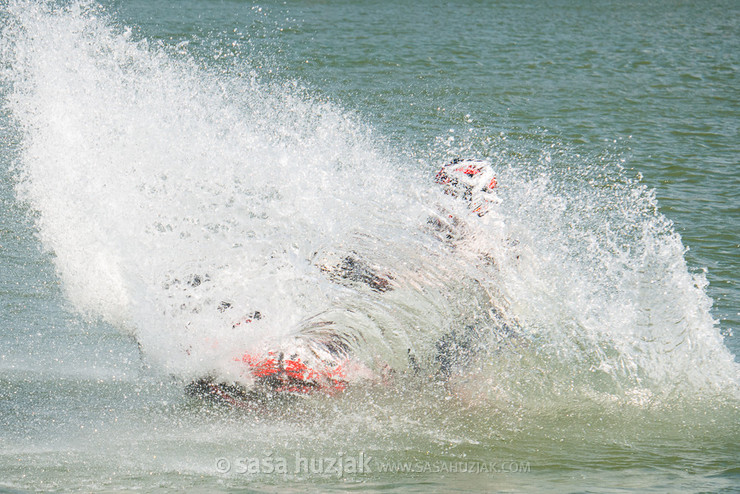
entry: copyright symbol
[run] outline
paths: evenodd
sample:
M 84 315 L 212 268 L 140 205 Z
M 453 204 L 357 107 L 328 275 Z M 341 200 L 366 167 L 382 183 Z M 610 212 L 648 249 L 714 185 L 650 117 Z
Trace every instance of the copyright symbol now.
M 229 460 L 226 458 L 218 458 L 215 463 L 216 469 L 219 473 L 226 473 L 230 471 L 231 466 Z

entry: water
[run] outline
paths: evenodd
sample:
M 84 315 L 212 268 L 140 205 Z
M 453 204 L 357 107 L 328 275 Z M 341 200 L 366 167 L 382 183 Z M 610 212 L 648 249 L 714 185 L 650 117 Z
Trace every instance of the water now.
M 451 489 L 521 491 L 729 491 L 738 490 L 738 356 L 740 211 L 738 207 L 738 7 L 731 2 L 702 6 L 669 2 L 649 4 L 616 1 L 597 5 L 570 2 L 342 3 L 135 2 L 50 4 L 2 3 L 1 227 L 0 490 L 236 489 L 446 491 Z M 361 341 L 354 350 L 370 369 L 395 368 L 391 383 L 354 386 L 344 396 L 278 401 L 255 410 L 231 410 L 205 404 L 184 395 L 184 385 L 204 373 L 239 374 L 233 355 L 283 342 L 307 321 L 332 323 L 332 330 Z M 479 219 L 432 184 L 435 169 L 455 156 L 487 158 L 496 168 L 501 204 Z M 436 343 L 446 334 L 473 326 L 485 349 L 445 387 L 424 376 L 434 373 Z M 352 253 L 392 278 L 393 290 L 379 293 L 361 284 L 336 284 L 320 268 Z M 467 221 L 469 234 L 454 247 L 436 239 L 425 221 L 443 207 Z M 231 328 L 236 319 L 257 309 L 265 316 L 258 323 Z M 409 348 L 423 369 L 415 375 L 408 363 Z

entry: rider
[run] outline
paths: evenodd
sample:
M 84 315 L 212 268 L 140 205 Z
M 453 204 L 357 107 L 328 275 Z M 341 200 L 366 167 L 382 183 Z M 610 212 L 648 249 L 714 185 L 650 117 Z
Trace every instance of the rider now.
M 343 391 L 347 385 L 347 374 L 358 375 L 372 378 L 372 372 L 360 363 L 352 359 L 349 345 L 338 337 L 324 336 L 317 338 L 297 339 L 290 351 L 280 351 L 257 355 L 247 353 L 236 359 L 245 365 L 254 380 L 255 388 L 265 392 L 277 393 L 304 394 L 319 392 L 331 395 Z M 494 191 L 498 185 L 490 162 L 484 160 L 455 158 L 440 169 L 435 176 L 435 182 L 443 186 L 444 193 L 467 202 L 468 208 L 479 216 L 484 216 L 492 205 L 500 202 Z M 378 293 L 392 290 L 391 277 L 378 274 L 360 259 L 349 256 L 335 266 L 321 267 L 337 283 L 347 282 L 362 283 Z M 219 383 L 209 377 L 191 383 L 188 389 L 191 393 L 237 405 L 249 399 L 250 391 L 233 384 Z M 443 376 L 450 372 L 452 360 L 456 357 L 452 353 L 453 345 L 443 338 L 437 345 L 439 354 L 438 358 Z M 460 220 L 449 214 L 444 229 L 454 228 Z M 261 319 L 261 313 L 257 312 L 233 326 Z M 416 368 L 413 356 L 409 353 L 410 364 Z

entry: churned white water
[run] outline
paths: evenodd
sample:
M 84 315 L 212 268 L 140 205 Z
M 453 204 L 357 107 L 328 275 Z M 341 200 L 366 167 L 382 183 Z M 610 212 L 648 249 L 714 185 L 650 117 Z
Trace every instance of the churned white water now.
M 481 218 L 432 184 L 433 170 L 464 149 L 446 148 L 432 162 L 420 164 L 404 151 L 392 148 L 356 115 L 315 97 L 297 84 L 264 83 L 246 61 L 217 70 L 163 45 L 136 38 L 91 3 L 73 3 L 66 7 L 11 1 L 5 16 L 2 46 L 6 100 L 21 138 L 17 193 L 32 208 L 41 243 L 52 255 L 66 295 L 78 311 L 104 320 L 137 338 L 147 362 L 186 379 L 208 372 L 235 373 L 233 357 L 246 350 L 278 344 L 308 322 L 329 321 L 335 331 L 352 336 L 358 354 L 372 367 L 389 363 L 403 372 L 409 351 L 433 366 L 435 341 L 451 330 L 474 326 L 488 348 L 476 366 L 475 392 L 518 400 L 584 389 L 598 396 L 729 390 L 738 393 L 738 370 L 710 314 L 704 274 L 687 269 L 681 239 L 657 209 L 654 194 L 613 164 L 596 162 L 571 173 L 548 165 L 574 157 L 544 149 L 539 163 L 522 163 L 493 144 L 477 154 L 494 161 L 502 202 Z M 393 290 L 380 293 L 362 285 L 335 284 L 322 268 L 348 256 L 358 257 L 392 281 Z M 444 209 L 466 222 L 463 238 L 451 243 L 439 239 L 427 221 Z M 233 325 L 256 310 L 263 318 L 250 324 Z

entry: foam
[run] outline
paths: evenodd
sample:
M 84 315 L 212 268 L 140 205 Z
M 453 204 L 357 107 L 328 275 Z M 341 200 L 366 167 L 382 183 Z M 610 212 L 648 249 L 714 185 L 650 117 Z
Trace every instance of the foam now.
M 529 168 L 502 158 L 496 162 L 501 201 L 483 218 L 467 216 L 464 207 L 442 194 L 403 151 L 391 149 L 359 117 L 313 97 L 296 84 L 266 84 L 251 70 L 218 72 L 133 36 L 93 4 L 76 1 L 63 9 L 39 2 L 9 2 L 1 49 L 6 102 L 23 135 L 18 196 L 36 211 L 39 238 L 53 256 L 68 297 L 79 311 L 100 318 L 136 336 L 148 358 L 162 368 L 185 376 L 208 372 L 234 373 L 234 356 L 246 348 L 266 348 L 297 330 L 305 320 L 323 316 L 358 342 L 356 351 L 369 363 L 389 362 L 402 369 L 411 348 L 431 365 L 436 341 L 452 329 L 474 325 L 490 345 L 480 382 L 509 396 L 560 392 L 578 379 L 581 386 L 614 392 L 651 388 L 670 393 L 679 388 L 737 391 L 740 376 L 711 315 L 704 274 L 687 268 L 681 239 L 658 209 L 653 192 L 618 171 L 604 175 L 604 167 L 577 162 L 578 175 L 565 175 L 550 158 Z M 385 293 L 331 281 L 323 268 L 351 254 L 392 277 L 395 289 Z M 435 238 L 426 222 L 441 206 L 469 220 L 468 236 L 453 248 Z M 266 317 L 248 324 L 234 324 L 256 310 Z M 493 147 L 480 154 L 496 155 Z

